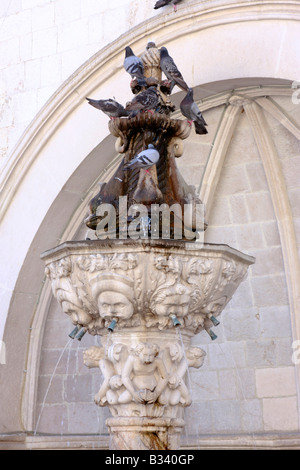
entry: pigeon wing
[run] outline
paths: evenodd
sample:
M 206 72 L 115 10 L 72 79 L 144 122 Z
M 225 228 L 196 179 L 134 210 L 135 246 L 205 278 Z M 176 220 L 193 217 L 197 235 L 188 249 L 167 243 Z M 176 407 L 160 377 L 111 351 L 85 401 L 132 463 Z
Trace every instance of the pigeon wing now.
M 158 103 L 158 98 L 156 94 L 148 91 L 144 91 L 144 92 L 139 93 L 126 108 L 127 110 L 131 110 L 152 109 L 156 107 Z
M 118 110 L 122 110 L 123 106 L 116 102 L 117 101 L 110 100 L 108 100 L 104 102 L 103 110 L 106 110 L 104 111 L 110 114 L 113 114 L 117 112 Z
M 182 75 L 172 58 L 168 56 L 163 59 L 163 60 L 161 64 L 162 68 L 163 71 L 169 80 L 174 80 L 178 86 L 184 90 L 188 91 L 189 87 L 188 86 L 184 80 Z
M 144 69 L 143 65 L 142 63 L 138 57 L 134 56 L 130 56 L 124 59 L 124 67 L 129 74 L 133 76 L 137 75 L 135 74 L 138 73 L 142 73 L 143 75 Z
M 208 132 L 206 128 L 203 123 L 199 123 L 199 121 L 194 121 L 194 125 L 196 133 L 197 134 L 207 134 Z
M 193 119 L 197 120 L 207 126 L 207 123 L 206 123 L 204 118 L 200 110 L 195 102 L 193 102 L 191 106 L 191 114 L 193 117 Z

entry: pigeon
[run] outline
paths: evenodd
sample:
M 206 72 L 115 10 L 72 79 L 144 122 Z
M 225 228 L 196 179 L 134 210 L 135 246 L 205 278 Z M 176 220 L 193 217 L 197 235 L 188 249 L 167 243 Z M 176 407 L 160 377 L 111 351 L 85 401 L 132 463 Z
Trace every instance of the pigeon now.
M 123 167 L 124 171 L 139 169 L 143 168 L 143 169 L 147 170 L 152 166 L 158 162 L 160 156 L 158 151 L 155 148 L 153 144 L 149 144 L 147 149 L 142 151 L 135 157 L 126 165 Z
M 133 51 L 132 50 L 128 45 L 125 49 L 125 55 L 124 64 L 123 64 L 126 71 L 130 74 L 132 78 L 136 78 L 138 80 L 138 84 L 141 86 L 146 86 L 147 84 L 145 80 L 144 73 L 144 66 L 140 58 L 134 55 Z
M 148 89 L 141 92 L 137 95 L 134 98 L 126 107 L 126 111 L 131 111 L 131 117 L 134 117 L 138 112 L 143 111 L 148 111 L 155 110 L 159 104 L 159 100 L 155 85 L 148 88 Z
M 160 65 L 162 70 L 166 76 L 172 83 L 170 90 L 170 94 L 175 84 L 180 88 L 185 91 L 189 90 L 188 86 L 184 80 L 182 75 L 178 69 L 171 56 L 169 56 L 168 51 L 164 46 L 160 50 Z
M 183 0 L 158 0 L 155 4 L 154 9 L 158 9 L 169 4 L 173 3 L 174 11 L 176 11 L 176 4 L 180 3 Z
M 90 105 L 100 110 L 110 117 L 110 119 L 116 118 L 124 116 L 129 116 L 130 113 L 127 111 L 125 109 L 121 104 L 116 101 L 112 99 L 100 100 L 95 100 L 88 98 L 86 98 Z
M 191 87 L 185 97 L 180 104 L 180 109 L 183 115 L 190 121 L 194 121 L 195 130 L 197 134 L 207 134 L 208 132 L 206 128 L 207 124 L 204 119 L 200 110 L 196 104 L 193 99 L 193 90 Z

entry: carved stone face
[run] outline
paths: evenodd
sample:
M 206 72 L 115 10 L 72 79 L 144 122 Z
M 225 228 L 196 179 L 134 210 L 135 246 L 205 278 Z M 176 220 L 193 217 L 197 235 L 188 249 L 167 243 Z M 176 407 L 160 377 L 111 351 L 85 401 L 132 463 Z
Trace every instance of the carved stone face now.
M 149 364 L 153 362 L 155 357 L 155 351 L 152 349 L 154 348 L 144 347 L 144 349 L 140 352 L 139 357 L 142 363 L 147 364 Z
M 124 294 L 116 292 L 110 291 L 105 291 L 100 294 L 98 298 L 98 302 L 99 312 L 101 317 L 107 319 L 117 318 L 126 319 L 130 318 L 133 314 L 134 310 L 133 305 L 130 301 Z
M 63 300 L 61 304 L 63 311 L 68 315 L 69 315 L 73 323 L 78 323 L 81 325 L 85 326 L 89 324 L 91 322 L 92 318 L 89 314 L 85 312 L 81 309 L 67 300 Z
M 168 316 L 172 314 L 176 315 L 178 317 L 182 317 L 188 314 L 190 300 L 190 296 L 186 294 L 175 294 L 168 296 L 159 303 L 155 304 L 155 311 L 157 315 L 162 316 Z

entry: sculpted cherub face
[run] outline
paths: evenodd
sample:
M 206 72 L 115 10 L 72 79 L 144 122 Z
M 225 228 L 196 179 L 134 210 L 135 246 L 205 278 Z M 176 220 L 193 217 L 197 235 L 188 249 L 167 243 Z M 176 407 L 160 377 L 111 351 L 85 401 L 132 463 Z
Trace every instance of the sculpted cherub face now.
M 172 294 L 174 295 L 169 295 L 165 297 L 162 301 L 156 304 L 155 309 L 156 314 L 162 316 L 168 316 L 173 314 L 177 316 L 184 316 L 188 314 L 190 300 L 190 296 L 186 294 Z
M 110 291 L 104 291 L 99 295 L 98 300 L 98 305 L 101 318 L 109 319 L 114 317 L 124 319 L 130 318 L 133 314 L 133 305 L 130 301 L 124 294 L 116 292 Z
M 139 356 L 142 363 L 149 364 L 153 362 L 155 357 L 155 356 L 154 352 L 152 348 L 148 348 L 146 347 L 140 354 Z
M 157 346 L 152 344 L 144 343 L 140 343 L 137 347 L 135 351 L 135 353 L 139 358 L 142 363 L 147 364 L 151 364 L 158 355 L 159 351 Z

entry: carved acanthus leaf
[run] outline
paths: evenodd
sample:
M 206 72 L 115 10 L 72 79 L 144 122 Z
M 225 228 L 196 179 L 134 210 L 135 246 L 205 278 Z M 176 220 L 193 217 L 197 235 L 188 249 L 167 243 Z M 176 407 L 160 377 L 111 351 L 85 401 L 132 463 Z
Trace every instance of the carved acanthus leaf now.
M 71 258 L 63 258 L 58 261 L 54 262 L 50 264 L 45 268 L 45 272 L 46 276 L 52 279 L 67 277 L 69 276 L 72 271 L 72 265 Z
M 120 253 L 122 254 L 104 255 L 100 254 L 85 256 L 83 255 L 78 258 L 77 263 L 80 269 L 91 272 L 99 271 L 104 270 L 110 270 L 112 269 L 126 271 L 134 269 L 138 264 L 137 260 L 137 256 L 132 254 Z

